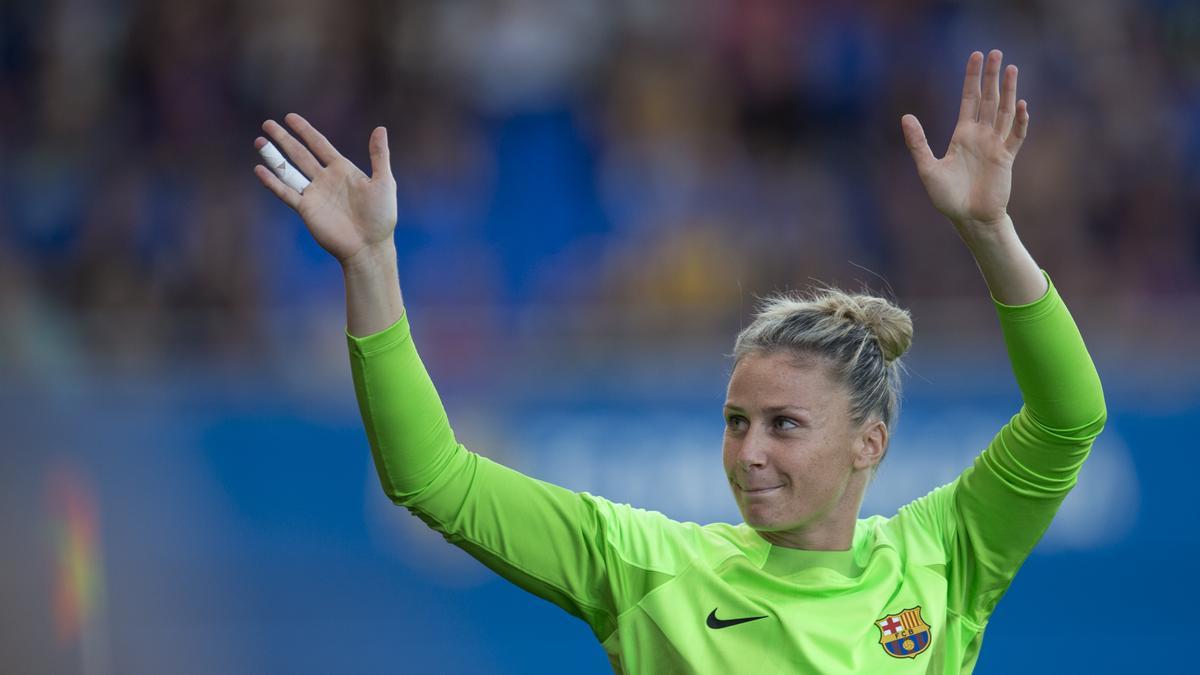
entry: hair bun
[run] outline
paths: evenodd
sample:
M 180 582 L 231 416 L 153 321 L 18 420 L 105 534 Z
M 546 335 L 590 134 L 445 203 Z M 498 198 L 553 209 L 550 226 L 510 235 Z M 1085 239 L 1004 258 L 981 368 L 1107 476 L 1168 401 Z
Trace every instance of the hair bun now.
M 851 295 L 837 289 L 823 289 L 816 301 L 833 316 L 862 325 L 870 331 L 878 343 L 886 361 L 890 363 L 901 357 L 911 346 L 913 334 L 913 327 L 910 313 L 881 297 L 869 295 Z

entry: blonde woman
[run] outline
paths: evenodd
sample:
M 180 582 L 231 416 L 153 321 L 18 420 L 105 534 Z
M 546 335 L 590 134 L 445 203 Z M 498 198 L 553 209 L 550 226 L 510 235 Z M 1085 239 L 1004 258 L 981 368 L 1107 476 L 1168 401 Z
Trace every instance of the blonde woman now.
M 347 337 L 355 389 L 382 487 L 389 497 L 506 578 L 586 621 L 619 673 L 965 673 L 973 670 L 989 616 L 1071 487 L 1106 417 L 1101 384 L 1078 330 L 1053 285 L 1023 246 L 1007 213 L 1013 162 L 1030 124 L 1025 101 L 1016 99 L 1017 70 L 996 51 L 968 59 L 958 122 L 945 157 L 935 159 L 915 116 L 901 119 L 904 137 L 934 206 L 949 219 L 979 266 L 995 305 L 1024 405 L 961 476 L 902 507 L 893 517 L 858 518 L 864 491 L 885 453 L 898 411 L 901 357 L 912 341 L 909 314 L 881 298 L 826 289 L 807 296 L 774 296 L 737 338 L 725 409 L 723 466 L 744 523 L 697 525 L 539 481 L 473 453 L 456 442 L 436 392 L 415 350 L 402 300 L 392 237 L 397 208 L 385 129 L 377 128 L 370 138 L 372 176 L 361 173 L 298 115 L 285 119 L 300 140 L 270 120 L 263 129 L 312 181 L 300 194 L 262 165 L 255 170 L 262 183 L 301 215 L 312 234 L 343 266 L 347 298 Z

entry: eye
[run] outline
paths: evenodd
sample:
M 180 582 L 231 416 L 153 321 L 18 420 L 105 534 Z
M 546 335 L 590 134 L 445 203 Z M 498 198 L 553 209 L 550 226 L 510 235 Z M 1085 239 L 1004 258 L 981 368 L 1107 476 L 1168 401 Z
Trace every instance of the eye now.
M 777 417 L 774 421 L 774 425 L 777 429 L 786 431 L 799 428 L 801 425 L 793 419 L 785 417 Z
M 744 429 L 746 424 L 748 423 L 745 417 L 736 414 L 726 415 L 726 428 L 732 431 L 739 431 Z

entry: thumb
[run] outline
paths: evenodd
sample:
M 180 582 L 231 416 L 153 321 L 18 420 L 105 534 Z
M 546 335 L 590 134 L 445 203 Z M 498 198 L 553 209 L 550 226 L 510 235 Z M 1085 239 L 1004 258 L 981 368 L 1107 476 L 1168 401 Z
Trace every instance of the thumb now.
M 372 180 L 391 177 L 390 156 L 387 139 L 387 132 L 385 127 L 379 126 L 373 132 L 369 141 L 369 150 L 372 169 Z
M 906 144 L 913 158 L 919 174 L 924 175 L 936 160 L 930 148 L 921 124 L 913 114 L 907 114 L 902 117 L 901 124 Z

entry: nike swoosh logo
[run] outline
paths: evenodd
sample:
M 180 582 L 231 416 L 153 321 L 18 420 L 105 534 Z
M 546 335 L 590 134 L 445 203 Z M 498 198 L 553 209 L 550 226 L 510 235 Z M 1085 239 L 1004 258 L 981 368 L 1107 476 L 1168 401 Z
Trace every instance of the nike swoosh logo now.
M 716 629 L 720 629 L 760 619 L 767 618 L 767 616 L 757 616 L 723 620 L 716 617 L 716 613 L 717 609 L 716 608 L 708 615 L 706 623 L 709 628 Z

